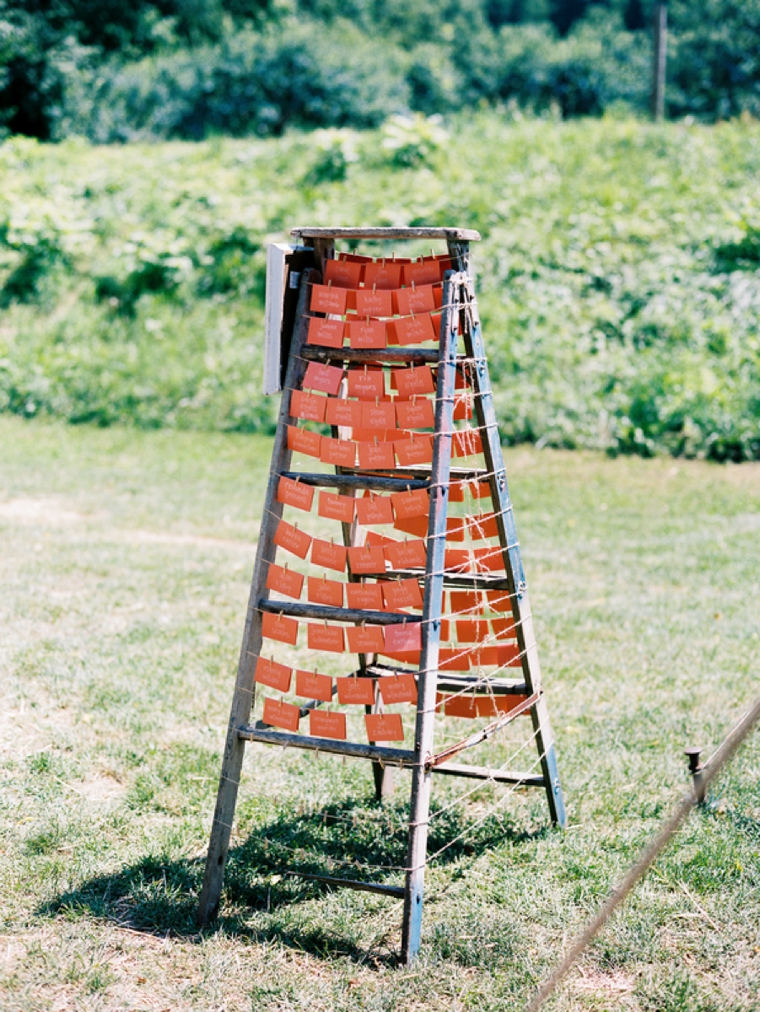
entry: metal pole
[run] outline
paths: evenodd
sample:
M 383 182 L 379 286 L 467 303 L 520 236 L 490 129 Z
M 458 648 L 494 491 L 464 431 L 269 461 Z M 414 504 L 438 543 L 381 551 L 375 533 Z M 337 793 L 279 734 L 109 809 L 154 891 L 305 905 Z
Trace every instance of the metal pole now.
M 655 5 L 654 16 L 653 76 L 651 98 L 651 114 L 654 121 L 659 122 L 664 118 L 665 110 L 665 94 L 667 47 L 667 0 L 659 0 Z

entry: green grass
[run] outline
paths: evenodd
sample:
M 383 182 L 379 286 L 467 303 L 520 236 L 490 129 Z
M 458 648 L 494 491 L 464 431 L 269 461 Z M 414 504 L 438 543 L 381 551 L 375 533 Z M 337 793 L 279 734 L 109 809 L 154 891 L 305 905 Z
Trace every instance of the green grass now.
M 504 436 L 509 442 L 733 459 L 760 458 L 760 210 L 756 182 L 760 129 L 754 121 L 709 127 L 608 120 L 509 122 L 494 112 L 463 116 L 448 123 L 449 137 L 426 121 L 369 132 L 323 131 L 263 141 L 235 140 L 94 148 L 78 141 L 46 146 L 18 137 L 0 147 L 0 411 L 109 424 L 246 431 L 271 431 L 272 411 L 260 394 L 265 244 L 297 225 L 461 224 L 481 229 L 484 239 L 475 249 L 482 312 Z
M 199 936 L 194 919 L 270 451 L 267 437 L 80 427 L 0 418 L 1 661 L 4 720 L 0 728 L 0 1009 L 76 1009 L 475 1010 L 519 1009 L 557 959 L 564 943 L 597 905 L 687 787 L 683 746 L 696 742 L 710 752 L 757 691 L 760 625 L 760 484 L 759 468 L 514 448 L 506 452 L 571 824 L 566 834 L 550 831 L 541 795 L 516 792 L 500 812 L 429 868 L 423 951 L 411 972 L 398 967 L 399 903 L 280 877 L 283 847 L 301 848 L 304 863 L 348 851 L 373 864 L 403 858 L 406 776 L 399 776 L 396 800 L 385 812 L 374 805 L 366 765 L 254 746 L 248 749 L 220 920 Z M 630 900 L 605 929 L 552 1005 L 553 1009 L 718 1012 L 760 1009 L 757 985 L 760 951 L 760 739 L 755 735 Z M 434 824 L 440 843 L 473 825 L 503 792 L 486 789 Z M 435 782 L 438 801 L 452 788 Z

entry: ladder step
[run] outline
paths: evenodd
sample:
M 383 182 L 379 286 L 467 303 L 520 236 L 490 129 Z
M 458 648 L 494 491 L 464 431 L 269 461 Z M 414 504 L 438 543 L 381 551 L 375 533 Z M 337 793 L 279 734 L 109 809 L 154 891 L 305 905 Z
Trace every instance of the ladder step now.
M 245 724 L 237 728 L 239 738 L 259 742 L 372 760 L 377 760 L 389 765 L 410 767 L 414 762 L 415 754 L 413 750 L 335 740 L 270 730 L 254 725 Z
M 506 577 L 492 574 L 466 574 L 444 573 L 443 579 L 445 586 L 471 589 L 498 590 L 509 592 L 510 588 Z M 406 570 L 394 570 L 376 574 L 366 574 L 376 579 L 391 579 L 419 577 L 421 570 L 404 569 Z
M 372 474 L 347 474 L 311 473 L 284 471 L 281 476 L 294 480 L 299 480 L 310 486 L 343 488 L 348 489 L 369 489 L 381 491 L 406 491 L 408 487 L 414 490 L 427 488 L 426 480 L 390 477 Z
M 420 616 L 371 610 L 353 609 L 319 605 L 303 602 L 291 602 L 271 600 L 261 598 L 257 605 L 262 611 L 297 618 L 310 618 L 327 621 L 335 621 L 360 624 L 381 625 L 403 624 L 405 622 L 420 622 Z
M 437 688 L 441 691 L 458 692 L 472 687 L 472 691 L 477 695 L 527 695 L 530 691 L 525 681 L 510 681 L 495 679 L 480 678 L 469 675 L 453 675 L 439 672 L 436 682 Z M 380 662 L 376 662 L 365 669 L 365 673 L 371 676 L 380 678 L 400 674 L 412 674 L 416 676 L 420 673 L 415 669 L 405 668 Z
M 512 771 L 493 771 L 485 767 L 451 763 L 443 763 L 437 766 L 432 767 L 432 772 L 446 775 L 485 780 L 492 780 L 499 783 L 522 784 L 529 786 L 545 786 L 543 775 L 528 772 Z
M 293 877 L 303 878 L 320 882 L 337 887 L 345 887 L 360 891 L 367 891 L 399 898 L 404 898 L 404 888 L 400 886 L 394 886 L 371 882 L 365 882 L 292 870 L 284 870 L 283 874 Z
M 295 238 L 335 238 L 345 240 L 406 240 L 415 239 L 422 240 L 437 239 L 450 241 L 477 241 L 481 239 L 480 233 L 473 229 L 418 226 L 411 227 L 397 226 L 385 227 L 299 227 L 291 230 L 291 236 Z
M 490 472 L 485 469 L 450 467 L 450 481 L 479 481 L 484 482 L 490 479 Z M 382 470 L 382 474 L 397 476 L 406 476 L 420 480 L 430 481 L 432 477 L 432 471 L 430 467 L 412 466 L 401 466 L 391 470 Z M 362 474 L 367 472 L 357 468 L 355 473 Z
M 301 351 L 301 357 L 309 361 L 344 361 L 358 363 L 378 363 L 439 364 L 439 349 L 366 349 L 332 348 L 313 345 L 305 345 Z M 458 356 L 456 361 L 465 360 L 466 356 Z

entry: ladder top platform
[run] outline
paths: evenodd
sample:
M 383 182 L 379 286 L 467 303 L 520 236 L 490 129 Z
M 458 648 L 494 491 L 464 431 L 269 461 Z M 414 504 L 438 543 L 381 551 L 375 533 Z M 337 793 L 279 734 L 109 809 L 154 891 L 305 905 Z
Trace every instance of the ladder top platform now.
M 434 227 L 369 227 L 365 228 L 343 227 L 329 228 L 325 227 L 305 228 L 293 228 L 290 235 L 296 238 L 376 239 L 440 239 L 452 241 L 479 241 L 482 237 L 478 231 L 470 229 Z

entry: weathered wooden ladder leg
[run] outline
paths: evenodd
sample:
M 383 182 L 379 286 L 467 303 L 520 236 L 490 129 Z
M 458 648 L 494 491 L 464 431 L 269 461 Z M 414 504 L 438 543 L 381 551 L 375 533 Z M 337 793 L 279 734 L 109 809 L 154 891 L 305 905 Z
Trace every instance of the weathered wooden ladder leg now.
M 556 753 L 546 701 L 542 691 L 541 673 L 530 605 L 504 462 L 473 282 L 470 277 L 467 286 L 463 325 L 466 354 L 473 359 L 472 380 L 474 388 L 476 418 L 482 434 L 484 458 L 490 477 L 493 504 L 501 544 L 504 549 L 505 566 L 524 678 L 529 694 L 538 693 L 538 700 L 530 711 L 552 822 L 564 828 L 566 824 L 566 813 L 558 771 Z M 459 270 L 467 270 L 467 252 L 451 243 L 449 248 L 458 260 Z
M 218 793 L 197 917 L 198 924 L 203 926 L 215 917 L 218 910 L 245 748 L 245 740 L 239 736 L 238 729 L 249 721 L 254 699 L 256 658 L 260 651 L 262 642 L 261 613 L 256 606 L 264 593 L 269 564 L 274 554 L 273 538 L 284 507 L 277 500 L 277 490 L 280 472 L 288 469 L 291 457 L 287 444 L 287 435 L 290 412 L 290 391 L 300 382 L 305 366 L 299 354 L 306 337 L 309 284 L 315 274 L 311 269 L 302 273 L 296 318 L 273 448 L 268 486 L 265 494 L 262 529 L 258 544 L 224 753 Z
M 444 281 L 436 407 L 426 571 L 422 619 L 422 641 L 414 747 L 407 861 L 402 932 L 402 960 L 408 965 L 419 950 L 420 944 L 431 782 L 431 773 L 425 769 L 425 761 L 432 755 L 441 623 L 446 526 L 448 508 L 456 363 L 456 351 L 459 316 L 459 294 L 462 278 L 449 273 Z

